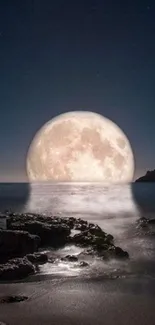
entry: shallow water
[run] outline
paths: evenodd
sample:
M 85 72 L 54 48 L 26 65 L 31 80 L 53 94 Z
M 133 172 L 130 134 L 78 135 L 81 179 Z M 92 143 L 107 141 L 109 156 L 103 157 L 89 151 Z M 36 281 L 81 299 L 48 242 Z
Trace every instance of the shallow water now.
M 122 276 L 155 277 L 155 239 L 154 230 L 146 234 L 143 230 L 138 228 L 136 223 L 140 216 L 145 216 L 151 218 L 155 215 L 155 184 L 141 184 L 143 183 L 120 185 L 106 186 L 101 183 L 60 183 L 56 184 L 46 183 L 35 183 L 31 184 L 0 184 L 0 211 L 11 208 L 16 211 L 41 213 L 43 214 L 79 217 L 91 222 L 99 224 L 105 231 L 112 234 L 115 239 L 115 244 L 120 246 L 129 252 L 130 256 L 130 261 L 119 261 L 113 260 L 109 262 L 101 262 L 98 260 L 89 260 L 90 267 L 81 269 L 77 263 L 68 263 L 57 261 L 54 263 L 48 263 L 40 267 L 39 274 L 44 277 L 61 275 L 66 276 L 85 276 L 89 277 L 96 276 Z M 72 246 L 66 247 L 57 252 L 61 257 L 70 254 L 76 254 L 80 253 L 78 248 Z M 53 255 L 53 252 L 49 251 L 49 257 Z

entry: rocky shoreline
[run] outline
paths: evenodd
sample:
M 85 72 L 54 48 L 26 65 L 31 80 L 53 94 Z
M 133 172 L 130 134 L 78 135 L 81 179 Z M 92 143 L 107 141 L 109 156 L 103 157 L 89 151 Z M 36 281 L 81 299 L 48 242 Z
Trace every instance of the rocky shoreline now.
M 6 213 L 7 226 L 7 230 L 0 230 L 0 281 L 10 281 L 22 279 L 32 274 L 36 273 L 39 265 L 48 262 L 48 257 L 45 253 L 41 253 L 41 249 L 46 248 L 50 248 L 55 251 L 68 245 L 75 245 L 81 247 L 83 250 L 82 254 L 91 256 L 103 260 L 107 260 L 111 258 L 118 258 L 120 259 L 129 258 L 129 254 L 121 248 L 114 245 L 114 239 L 112 235 L 105 232 L 97 225 L 81 219 L 77 219 L 72 217 L 68 218 L 63 218 L 55 216 L 48 216 L 32 214 L 28 214 Z M 62 259 L 69 263 L 73 263 L 79 261 L 79 266 L 82 267 L 86 267 L 90 266 L 87 262 L 79 260 L 78 255 L 67 255 Z M 56 252 L 52 258 L 52 263 L 54 263 L 56 258 Z M 78 233 L 72 235 L 73 230 Z

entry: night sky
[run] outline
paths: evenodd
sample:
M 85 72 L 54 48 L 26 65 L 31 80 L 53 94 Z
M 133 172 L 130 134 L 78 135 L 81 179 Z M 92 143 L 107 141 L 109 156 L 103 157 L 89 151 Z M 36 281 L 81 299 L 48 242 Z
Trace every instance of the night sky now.
M 58 114 L 72 110 L 88 110 L 97 112 L 111 119 L 121 127 L 129 139 L 135 155 L 136 165 L 135 179 L 147 170 L 155 168 L 155 17 L 155 6 L 154 1 L 133 0 L 129 1 L 103 0 L 76 0 L 28 0 L 24 1 L 18 0 L 0 0 L 0 85 L 1 89 L 0 96 L 0 181 L 26 181 L 25 162 L 28 147 L 37 130 L 46 122 Z

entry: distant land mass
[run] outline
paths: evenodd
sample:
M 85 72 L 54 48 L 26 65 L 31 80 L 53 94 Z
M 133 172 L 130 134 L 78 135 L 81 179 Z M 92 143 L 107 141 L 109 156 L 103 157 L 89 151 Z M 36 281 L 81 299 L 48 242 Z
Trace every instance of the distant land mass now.
M 135 182 L 155 182 L 155 170 L 151 170 L 153 171 L 147 171 L 147 173 L 143 176 L 137 179 Z

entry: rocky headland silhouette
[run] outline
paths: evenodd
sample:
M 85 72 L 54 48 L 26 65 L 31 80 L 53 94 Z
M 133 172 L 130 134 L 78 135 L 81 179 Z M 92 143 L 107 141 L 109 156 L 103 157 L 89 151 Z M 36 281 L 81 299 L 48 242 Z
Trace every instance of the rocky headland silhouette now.
M 155 169 L 151 171 L 147 171 L 145 175 L 140 177 L 141 178 L 139 178 L 134 182 L 155 182 Z

